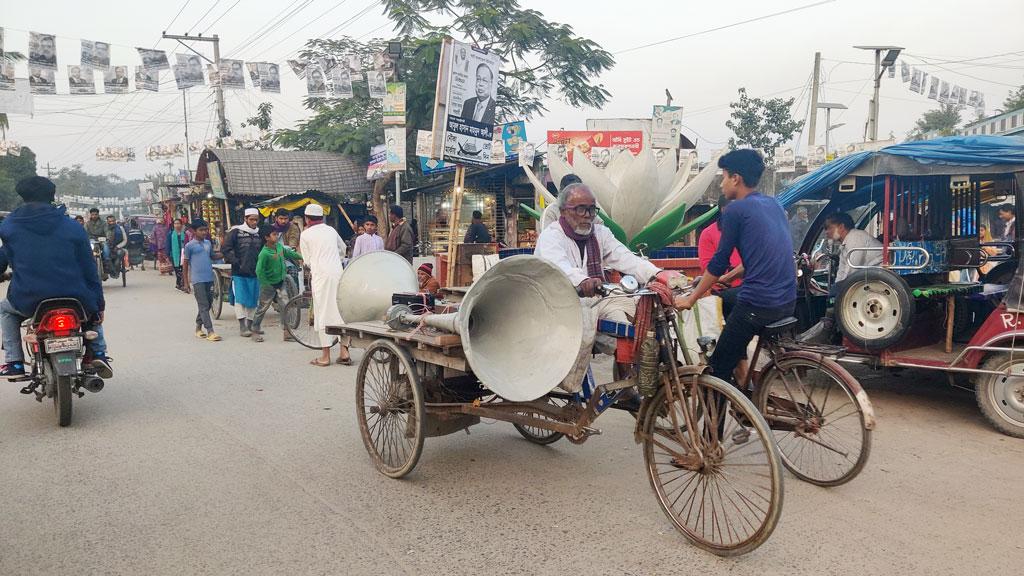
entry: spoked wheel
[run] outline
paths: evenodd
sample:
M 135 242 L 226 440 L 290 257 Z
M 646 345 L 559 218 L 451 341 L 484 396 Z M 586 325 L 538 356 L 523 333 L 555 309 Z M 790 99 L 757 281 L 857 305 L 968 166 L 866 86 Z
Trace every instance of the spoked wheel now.
M 224 298 L 223 280 L 221 276 L 215 273 L 212 292 L 211 313 L 214 319 L 220 319 L 222 313 Z
M 1012 358 L 1010 354 L 996 354 L 989 358 L 982 367 L 986 369 L 1005 373 L 998 375 L 980 374 L 976 380 L 976 399 L 982 412 L 992 425 L 1005 434 L 1019 438 L 1024 438 L 1024 361 Z
M 319 350 L 322 346 L 319 335 L 314 327 L 312 301 L 311 296 L 303 295 L 290 300 L 281 313 L 281 321 L 286 331 L 295 341 L 308 348 Z M 331 345 L 335 344 L 339 340 L 333 338 Z
M 405 350 L 388 340 L 377 340 L 368 347 L 358 369 L 356 388 L 357 418 L 364 443 L 376 468 L 382 473 L 392 478 L 400 478 L 411 472 L 416 465 L 422 451 L 424 436 L 423 424 L 424 416 L 423 392 L 411 358 Z
M 664 385 L 648 402 L 642 417 L 642 432 L 647 473 L 660 506 L 679 531 L 699 547 L 721 556 L 734 556 L 752 551 L 766 541 L 773 531 L 780 517 L 783 501 L 782 466 L 768 426 L 753 404 L 732 385 L 707 375 L 702 375 L 696 383 L 686 378 L 682 383 L 683 395 L 677 387 Z
M 546 445 L 554 443 L 563 437 L 563 433 L 553 431 L 542 428 L 514 423 L 512 424 L 516 429 L 524 438 L 533 443 L 540 445 Z M 560 408 L 568 404 L 567 399 L 548 396 L 547 403 Z M 543 419 L 549 420 L 551 418 L 543 417 Z
M 847 371 L 830 359 L 814 360 L 796 357 L 781 357 L 778 362 L 767 370 L 760 381 L 755 402 L 770 426 L 784 465 L 799 479 L 821 486 L 837 486 L 850 481 L 864 468 L 870 454 L 871 440 L 868 418 L 855 394 L 859 387 Z

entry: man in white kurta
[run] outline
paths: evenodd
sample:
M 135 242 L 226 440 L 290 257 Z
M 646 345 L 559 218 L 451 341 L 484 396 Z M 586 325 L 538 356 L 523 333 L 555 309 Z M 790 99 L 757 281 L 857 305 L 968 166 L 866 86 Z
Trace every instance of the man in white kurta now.
M 315 366 L 326 366 L 330 364 L 330 348 L 334 338 L 326 333 L 326 327 L 344 324 L 337 305 L 338 288 L 342 273 L 342 259 L 347 247 L 336 230 L 323 222 L 323 207 L 317 204 L 308 204 L 305 210 L 306 227 L 300 238 L 300 249 L 304 262 L 310 267 L 313 306 L 314 328 L 318 333 L 323 354 L 311 362 Z M 338 363 L 348 365 L 352 362 L 349 353 L 347 339 L 342 339 Z

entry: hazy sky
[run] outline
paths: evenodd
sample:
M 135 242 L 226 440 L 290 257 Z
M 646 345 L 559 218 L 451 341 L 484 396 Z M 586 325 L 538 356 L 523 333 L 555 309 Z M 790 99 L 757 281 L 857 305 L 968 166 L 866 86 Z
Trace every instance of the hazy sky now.
M 833 131 L 833 143 L 862 141 L 871 86 L 871 53 L 853 49 L 853 45 L 897 45 L 905 47 L 907 61 L 951 83 L 984 92 L 989 112 L 1000 106 L 1010 88 L 1024 83 L 1024 41 L 1020 35 L 1024 4 L 1021 0 L 942 1 L 840 0 L 799 11 L 623 53 L 630 48 L 711 29 L 814 3 L 810 0 L 692 2 L 680 0 L 562 0 L 546 2 L 521 0 L 522 5 L 539 11 L 552 20 L 571 24 L 576 31 L 616 54 L 616 66 L 599 80 L 613 95 L 603 110 L 578 110 L 553 100 L 548 113 L 528 123 L 528 139 L 540 143 L 549 129 L 584 129 L 586 118 L 650 117 L 652 104 L 663 103 L 666 87 L 684 109 L 685 131 L 705 154 L 725 144 L 731 134 L 725 125 L 737 88 L 744 86 L 752 96 L 797 97 L 793 110 L 798 119 L 806 117 L 814 51 L 822 51 L 822 100 L 847 104 L 849 111 L 833 113 L 833 122 L 846 125 Z M 113 172 L 129 179 L 164 168 L 141 158 L 145 147 L 184 142 L 183 93 L 174 89 L 171 71 L 161 72 L 162 92 L 83 96 L 35 96 L 35 117 L 12 116 L 8 137 L 34 149 L 40 165 L 59 167 L 81 162 L 89 172 Z M 392 32 L 377 3 L 369 0 L 191 0 L 168 32 L 219 33 L 222 57 L 281 62 L 294 56 L 306 40 L 336 28 L 335 36 L 386 37 Z M 0 25 L 6 29 L 6 50 L 27 52 L 28 30 L 58 35 L 58 91 L 67 91 L 66 65 L 79 62 L 80 38 L 112 43 L 112 65 L 139 65 L 137 46 L 185 53 L 184 47 L 159 37 L 186 0 L 160 2 L 111 0 L 101 3 L 37 0 L 33 2 L 3 2 L 0 6 Z M 307 115 L 301 104 L 306 86 L 285 67 L 281 69 L 282 94 L 265 95 L 253 89 L 226 92 L 228 118 L 236 136 L 247 132 L 238 126 L 263 101 L 273 102 L 275 128 L 288 127 Z M 903 138 L 920 114 L 938 104 L 910 90 L 897 78 L 883 77 L 879 137 Z M 188 90 L 190 140 L 202 140 L 216 135 L 212 90 L 207 87 Z M 131 163 L 95 162 L 95 148 L 104 146 L 133 146 L 140 159 Z M 251 36 L 287 8 L 304 6 L 298 13 L 270 32 Z M 818 140 L 823 142 L 824 114 L 818 121 Z M 16 69 L 19 78 L 28 75 L 24 62 Z M 196 48 L 212 57 L 210 47 L 198 44 Z M 798 145 L 806 147 L 806 133 Z

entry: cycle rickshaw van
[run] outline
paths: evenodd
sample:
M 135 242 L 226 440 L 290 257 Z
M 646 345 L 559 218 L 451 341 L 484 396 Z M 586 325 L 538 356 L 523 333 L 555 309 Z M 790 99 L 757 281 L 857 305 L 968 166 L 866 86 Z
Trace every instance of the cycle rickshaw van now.
M 906 143 L 844 156 L 803 177 L 778 196 L 786 208 L 816 200 L 823 207 L 813 218 L 806 234 L 795 248 L 799 261 L 798 315 L 803 328 L 810 328 L 824 318 L 832 321 L 834 335 L 848 350 L 842 361 L 869 365 L 944 371 L 953 383 L 955 374 L 970 376 L 981 411 L 994 427 L 1009 435 L 1024 438 L 1024 274 L 1018 258 L 1022 226 L 1016 216 L 1024 205 L 1024 137 L 970 136 Z M 844 255 L 851 272 L 842 282 L 836 282 L 838 243 L 828 239 L 825 222 L 829 214 L 848 213 L 856 227 L 876 238 L 877 246 L 854 249 Z M 876 252 L 877 265 L 856 265 L 855 252 Z

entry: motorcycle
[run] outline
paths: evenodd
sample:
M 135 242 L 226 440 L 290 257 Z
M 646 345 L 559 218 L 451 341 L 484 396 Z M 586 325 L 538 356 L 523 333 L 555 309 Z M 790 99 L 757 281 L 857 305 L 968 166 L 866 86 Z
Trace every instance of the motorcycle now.
M 97 337 L 97 332 L 85 328 L 87 316 L 80 302 L 69 298 L 46 299 L 38 305 L 33 315 L 24 325 L 26 329 L 23 340 L 26 351 L 27 364 L 32 369 L 24 376 L 10 380 L 14 382 L 28 382 L 27 386 L 21 389 L 21 394 L 34 394 L 37 401 L 42 402 L 44 398 L 52 398 L 59 426 L 68 426 L 72 419 L 72 396 L 84 397 L 82 389 L 96 394 L 104 388 L 104 382 L 98 375 L 85 368 L 90 366 L 86 342 Z
M 94 239 L 90 239 L 90 244 L 94 260 L 97 266 L 97 271 L 101 282 L 107 280 L 108 276 L 105 269 L 103 257 L 103 246 L 106 240 L 104 237 L 99 237 Z

